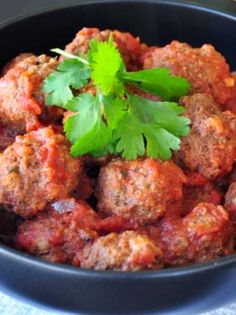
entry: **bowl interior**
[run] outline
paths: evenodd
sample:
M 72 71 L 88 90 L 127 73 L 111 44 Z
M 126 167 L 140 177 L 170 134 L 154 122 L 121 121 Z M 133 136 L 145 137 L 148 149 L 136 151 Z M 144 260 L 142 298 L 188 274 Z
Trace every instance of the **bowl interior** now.
M 236 47 L 236 34 L 235 29 L 236 15 L 231 15 L 218 11 L 204 7 L 197 6 L 189 3 L 182 3 L 174 1 L 168 1 L 164 2 L 159 0 L 141 1 L 109 1 L 103 0 L 101 1 L 82 1 L 76 6 L 54 9 L 50 9 L 27 16 L 18 17 L 14 20 L 9 21 L 0 26 L 0 41 L 5 44 L 1 46 L 0 64 L 0 68 L 13 57 L 22 52 L 33 52 L 37 54 L 43 53 L 48 54 L 51 48 L 58 47 L 62 48 L 73 39 L 75 33 L 83 27 L 97 27 L 101 29 L 107 28 L 130 32 L 136 36 L 139 36 L 142 41 L 150 45 L 164 45 L 176 39 L 180 41 L 184 41 L 196 47 L 208 42 L 213 45 L 223 54 L 230 65 L 232 70 L 236 68 L 236 60 L 235 53 L 233 48 Z
M 211 9 L 194 5 L 189 3 L 185 4 L 174 1 L 168 1 L 164 2 L 159 0 L 141 1 L 104 1 L 81 1 L 78 5 L 74 6 L 57 9 L 51 9 L 24 17 L 19 17 L 13 21 L 9 21 L 0 26 L 0 42 L 5 44 L 1 44 L 0 68 L 13 57 L 22 52 L 33 52 L 37 54 L 45 53 L 48 54 L 50 49 L 56 47 L 62 48 L 73 39 L 75 33 L 83 27 L 97 27 L 101 29 L 107 28 L 130 32 L 135 35 L 140 37 L 142 41 L 150 45 L 164 45 L 175 39 L 187 42 L 196 47 L 208 42 L 213 45 L 223 54 L 230 65 L 232 70 L 236 68 L 236 58 L 234 48 L 236 45 L 236 34 L 235 29 L 236 15 L 231 15 Z

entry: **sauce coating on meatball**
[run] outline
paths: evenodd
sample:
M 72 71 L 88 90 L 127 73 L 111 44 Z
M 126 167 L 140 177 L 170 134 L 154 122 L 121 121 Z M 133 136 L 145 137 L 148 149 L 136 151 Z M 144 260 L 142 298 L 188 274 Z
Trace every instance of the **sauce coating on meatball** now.
M 151 223 L 156 221 L 166 213 L 172 206 L 175 210 L 175 202 L 176 204 L 176 212 L 179 208 L 178 201 L 181 201 L 183 196 L 182 191 L 182 187 L 186 180 L 182 170 L 172 162 L 162 162 L 149 159 L 130 161 L 125 161 L 121 159 L 115 159 L 100 169 L 96 194 L 98 199 L 98 209 L 103 212 L 110 215 L 114 214 L 123 216 L 128 219 L 142 223 Z

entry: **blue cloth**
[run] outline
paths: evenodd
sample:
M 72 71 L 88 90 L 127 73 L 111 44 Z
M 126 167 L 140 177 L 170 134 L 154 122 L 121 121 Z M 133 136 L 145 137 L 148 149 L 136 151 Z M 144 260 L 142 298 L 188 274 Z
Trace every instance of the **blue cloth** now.
M 63 315 L 63 313 L 59 312 L 60 313 L 54 312 L 49 312 L 24 304 L 23 303 L 0 292 L 0 315 Z M 210 312 L 203 313 L 200 315 L 235 315 L 236 313 L 236 303 L 235 303 Z
M 63 313 L 59 312 L 61 313 L 53 312 L 47 312 L 25 304 L 0 292 L 0 315 L 58 315 Z

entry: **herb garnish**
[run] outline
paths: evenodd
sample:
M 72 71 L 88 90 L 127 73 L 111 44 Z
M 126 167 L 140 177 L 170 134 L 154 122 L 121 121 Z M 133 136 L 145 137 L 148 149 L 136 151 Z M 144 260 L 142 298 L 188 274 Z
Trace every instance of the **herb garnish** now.
M 183 107 L 173 101 L 188 93 L 190 85 L 186 79 L 171 75 L 169 70 L 164 68 L 127 72 L 121 54 L 115 46 L 111 36 L 107 42 L 99 42 L 95 40 L 91 40 L 87 58 L 73 55 L 59 49 L 53 49 L 54 52 L 64 55 L 67 59 L 60 63 L 56 70 L 44 80 L 43 92 L 47 94 L 46 101 L 47 106 L 57 105 L 74 113 L 64 122 L 64 131 L 72 145 L 70 154 L 74 157 L 88 153 L 94 156 L 102 156 L 108 153 L 120 154 L 127 159 L 135 159 L 139 156 L 147 155 L 153 158 L 159 158 L 166 160 L 171 158 L 171 150 L 178 150 L 180 145 L 180 137 L 189 134 L 189 119 L 181 116 L 184 111 Z M 153 101 L 130 92 L 131 86 L 160 97 L 162 101 Z M 96 96 L 89 92 L 76 96 L 76 91 L 87 85 L 90 80 L 96 89 Z

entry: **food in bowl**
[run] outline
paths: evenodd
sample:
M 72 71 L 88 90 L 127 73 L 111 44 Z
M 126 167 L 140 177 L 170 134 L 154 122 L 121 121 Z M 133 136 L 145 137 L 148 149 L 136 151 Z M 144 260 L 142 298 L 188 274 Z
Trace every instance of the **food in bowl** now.
M 127 271 L 152 270 L 207 261 L 233 253 L 235 232 L 235 176 L 234 164 L 236 156 L 235 75 L 231 73 L 225 58 L 208 43 L 197 49 L 176 40 L 164 47 L 148 47 L 130 34 L 107 30 L 101 31 L 95 28 L 85 28 L 78 32 L 74 40 L 63 51 L 55 49 L 61 54 L 60 58 L 22 54 L 5 66 L 0 83 L 1 154 L 0 159 L 0 202 L 4 210 L 19 217 L 17 228 L 13 237 L 14 247 L 55 263 L 65 263 L 84 268 Z

